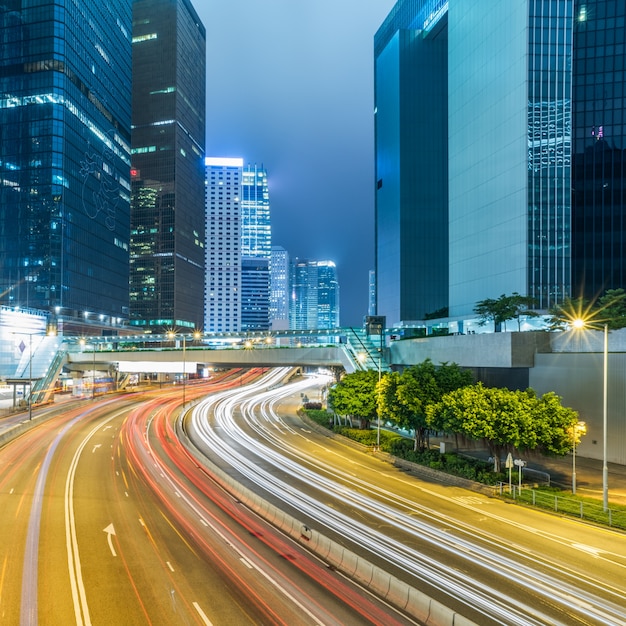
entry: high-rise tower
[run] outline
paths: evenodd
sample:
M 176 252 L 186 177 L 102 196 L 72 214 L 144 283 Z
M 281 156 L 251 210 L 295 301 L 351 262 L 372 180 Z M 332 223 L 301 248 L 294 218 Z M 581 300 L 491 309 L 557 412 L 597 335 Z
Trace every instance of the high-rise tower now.
M 327 260 L 321 261 L 314 261 L 294 259 L 291 265 L 290 292 L 290 328 L 295 330 L 310 329 L 334 329 L 339 327 L 340 315 L 339 285 L 335 263 Z
M 240 203 L 243 160 L 238 158 L 223 158 L 211 157 L 205 159 L 206 167 L 206 273 L 205 296 L 205 322 L 204 327 L 207 332 L 239 332 L 241 323 L 241 282 L 242 278 L 241 257 Z
M 172 328 L 202 328 L 204 321 L 204 265 L 205 179 L 204 156 L 205 134 L 205 64 L 206 50 L 205 29 L 189 0 L 133 0 L 133 91 L 131 249 L 130 295 L 132 324 L 157 331 Z
M 375 36 L 377 211 L 377 312 L 394 324 L 426 319 L 436 301 L 442 302 L 441 315 L 461 322 L 471 316 L 477 302 L 515 292 L 535 298 L 537 309 L 545 310 L 571 296 L 595 297 L 607 289 L 626 286 L 626 224 L 623 154 L 626 135 L 622 97 L 626 60 L 625 5 L 604 0 L 526 0 L 505 5 L 497 0 L 399 0 Z
M 242 295 L 241 330 L 269 330 L 271 241 L 270 204 L 267 171 L 262 167 L 248 165 L 243 169 L 241 193 L 241 246 L 242 268 Z
M 116 323 L 128 318 L 129 218 L 130 182 L 131 0 L 112 3 L 49 1 L 30 3 L 7 0 L 0 14 L 0 304 L 37 308 L 56 315 L 91 317 Z

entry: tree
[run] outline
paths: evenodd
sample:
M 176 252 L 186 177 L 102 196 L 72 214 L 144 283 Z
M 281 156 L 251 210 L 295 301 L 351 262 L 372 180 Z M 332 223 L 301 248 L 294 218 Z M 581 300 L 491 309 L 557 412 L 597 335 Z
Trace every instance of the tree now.
M 523 296 L 516 292 L 513 292 L 509 298 L 512 314 L 513 312 L 512 318 L 517 320 L 519 332 L 521 329 L 521 317 L 537 317 L 540 315 L 530 307 L 536 306 L 536 300 L 530 296 Z
M 427 359 L 422 363 L 408 368 L 401 374 L 396 373 L 386 374 L 381 381 L 381 385 L 379 389 L 379 408 L 380 414 L 393 421 L 401 427 L 410 430 L 414 430 L 415 436 L 415 449 L 425 449 L 428 426 L 426 420 L 426 409 L 429 405 L 439 401 L 444 394 L 461 386 L 472 384 L 473 380 L 471 372 L 462 369 L 456 364 L 443 363 L 440 367 L 435 367 L 431 360 Z
M 339 383 L 330 389 L 328 399 L 329 404 L 335 412 L 341 415 L 348 415 L 362 418 L 368 421 L 377 417 L 376 387 L 378 380 L 378 373 L 374 370 L 365 370 L 345 375 Z M 363 426 L 369 428 L 369 422 Z
M 626 293 L 623 288 L 617 289 L 607 290 L 603 296 L 598 300 L 596 316 L 599 322 L 608 324 L 609 329 L 614 330 L 626 327 Z
M 591 328 L 600 328 L 606 323 L 609 329 L 614 330 L 626 327 L 626 291 L 621 288 L 608 290 L 599 298 L 595 301 L 591 302 L 583 298 L 566 299 L 561 303 L 550 308 L 551 317 L 549 322 L 551 330 L 561 330 L 568 327 L 574 320 L 581 319 L 585 321 L 585 325 Z
M 519 331 L 522 316 L 530 316 L 535 317 L 539 315 L 529 307 L 535 306 L 535 299 L 529 296 L 524 296 L 514 291 L 510 296 L 503 294 L 498 299 L 486 299 L 478 302 L 474 308 L 474 312 L 481 317 L 480 325 L 485 325 L 488 321 L 493 321 L 494 325 L 494 332 L 498 332 L 503 323 L 506 329 L 506 321 L 513 319 L 517 319 Z
M 547 454 L 564 454 L 571 448 L 571 436 L 568 432 L 578 420 L 578 414 L 571 409 L 562 406 L 559 397 L 550 393 L 538 398 L 533 390 L 513 391 L 502 388 L 486 388 L 480 383 L 449 392 L 437 403 L 427 407 L 427 423 L 431 426 L 450 433 L 457 433 L 474 440 L 484 440 L 494 461 L 494 471 L 500 471 L 502 452 L 506 450 L 539 450 Z

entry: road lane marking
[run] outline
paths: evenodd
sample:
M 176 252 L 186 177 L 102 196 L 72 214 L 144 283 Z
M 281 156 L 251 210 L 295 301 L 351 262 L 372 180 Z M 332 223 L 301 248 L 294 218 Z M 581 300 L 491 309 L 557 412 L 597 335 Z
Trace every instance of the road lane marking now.
M 169 561 L 166 561 L 166 564 L 171 571 L 174 572 L 175 572 L 175 570 Z
M 212 622 L 210 621 L 197 602 L 193 602 L 193 605 L 200 617 L 206 625 L 207 626 L 212 626 Z
M 112 540 L 112 536 L 116 534 L 114 528 L 113 523 L 111 523 L 104 529 L 103 529 L 106 534 L 107 532 L 107 540 L 113 557 L 116 557 L 117 555 L 114 548 Z

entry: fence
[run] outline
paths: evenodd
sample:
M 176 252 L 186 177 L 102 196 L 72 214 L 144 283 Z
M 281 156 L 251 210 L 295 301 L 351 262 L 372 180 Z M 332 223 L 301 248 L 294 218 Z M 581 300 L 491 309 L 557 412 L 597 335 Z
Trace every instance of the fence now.
M 504 497 L 511 498 L 518 502 L 557 512 L 561 514 L 586 520 L 616 528 L 626 530 L 626 508 L 609 508 L 605 511 L 602 506 L 595 501 L 591 501 L 580 498 L 528 488 L 520 488 L 516 485 L 512 485 L 510 492 L 508 483 L 499 483 L 499 494 Z

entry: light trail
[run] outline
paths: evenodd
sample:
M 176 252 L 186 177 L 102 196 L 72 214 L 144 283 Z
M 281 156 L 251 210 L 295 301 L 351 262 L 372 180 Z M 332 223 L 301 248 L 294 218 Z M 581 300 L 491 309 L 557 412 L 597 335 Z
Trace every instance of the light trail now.
M 215 549 L 216 538 L 236 553 L 247 569 L 251 568 L 276 589 L 314 623 L 330 625 L 337 622 L 324 606 L 295 587 L 292 582 L 231 531 L 190 488 L 190 484 L 209 498 L 247 530 L 247 534 L 253 536 L 282 556 L 294 553 L 294 544 L 260 524 L 255 515 L 233 502 L 232 498 L 221 489 L 209 482 L 204 472 L 199 473 L 197 463 L 178 441 L 172 420 L 166 419 L 173 408 L 165 404 L 159 407 L 153 403 L 130 414 L 124 425 L 124 440 L 134 472 L 141 474 L 174 519 L 181 525 L 185 532 L 233 581 L 233 586 L 242 589 L 246 596 L 256 598 L 255 602 L 273 621 L 280 622 L 268 602 L 224 560 Z M 346 582 L 336 578 L 323 564 L 312 560 L 304 551 L 299 558 L 289 559 L 293 564 L 328 590 L 332 592 L 355 611 L 374 623 L 394 623 L 389 613 L 381 614 L 372 602 L 356 596 Z M 289 371 L 285 369 L 281 376 L 258 383 L 251 383 L 248 387 L 257 388 L 279 383 Z
M 396 505 L 388 505 L 362 494 L 359 489 L 374 489 L 392 503 L 392 495 L 356 479 L 352 489 L 331 479 L 329 467 L 321 468 L 319 462 L 288 447 L 279 433 L 294 432 L 277 414 L 274 407 L 278 401 L 318 382 L 307 380 L 277 390 L 266 391 L 258 388 L 231 391 L 208 398 L 193 409 L 191 427 L 206 446 L 248 479 L 276 497 L 336 532 L 369 549 L 372 553 L 462 601 L 500 623 L 519 624 L 545 624 L 554 620 L 534 607 L 512 608 L 519 603 L 506 593 L 487 586 L 481 581 L 467 579 L 467 575 L 444 571 L 439 567 L 434 567 L 422 554 L 372 529 L 358 519 L 347 517 L 310 496 L 311 487 L 333 494 L 367 516 L 393 526 L 417 539 L 426 541 L 490 572 L 510 569 L 518 574 L 514 582 L 530 591 L 542 594 L 550 604 L 558 604 L 570 620 L 575 612 L 580 623 L 595 623 L 617 626 L 626 622 L 626 613 L 622 604 L 624 590 L 589 581 L 616 598 L 614 602 L 601 600 L 596 594 L 580 590 L 580 579 L 567 583 L 546 573 L 540 569 L 520 562 L 520 553 L 510 549 L 511 556 L 507 557 L 471 540 L 449 536 L 434 525 L 417 519 L 405 513 Z M 292 484 L 280 480 L 275 469 L 308 485 L 306 494 Z M 246 455 L 239 452 L 236 445 L 230 445 L 220 433 L 225 433 L 245 448 Z M 241 426 L 242 419 L 255 430 L 255 437 L 248 435 Z M 272 472 L 263 469 L 253 456 L 273 466 Z M 212 411 L 217 428 L 211 428 L 209 417 Z M 287 454 L 291 457 L 300 455 L 299 462 L 290 461 Z M 412 507 L 413 503 L 404 502 L 403 507 Z M 242 418 L 237 418 L 237 408 L 241 410 Z M 315 466 L 314 472 L 304 465 Z

